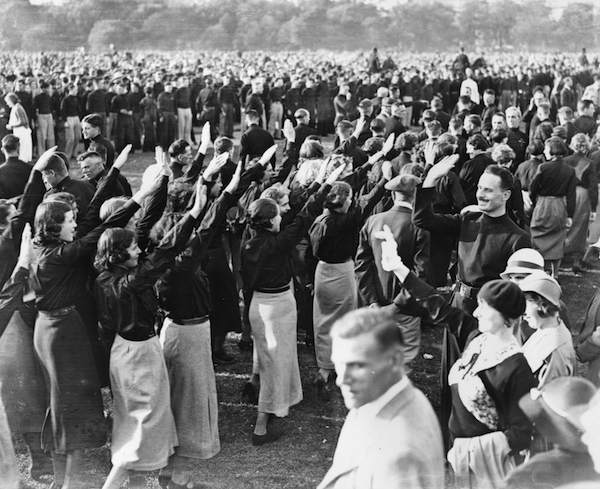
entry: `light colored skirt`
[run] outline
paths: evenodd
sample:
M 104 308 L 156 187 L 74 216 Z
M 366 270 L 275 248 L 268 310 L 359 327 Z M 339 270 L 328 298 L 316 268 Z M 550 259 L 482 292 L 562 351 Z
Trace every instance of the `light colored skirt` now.
M 559 260 L 563 258 L 565 242 L 567 231 L 566 223 L 567 219 L 566 198 L 553 196 L 540 196 L 537 200 L 532 216 L 531 225 L 531 233 L 533 248 L 537 250 L 541 253 L 545 260 Z
M 13 128 L 13 135 L 18 136 L 20 144 L 19 159 L 24 162 L 28 163 L 32 161 L 33 144 L 32 141 L 32 133 L 31 128 L 27 127 L 20 126 Z
M 171 406 L 177 430 L 179 445 L 174 452 L 184 457 L 196 459 L 210 459 L 220 451 L 220 444 L 218 426 L 218 410 L 217 393 L 211 347 L 210 324 L 208 318 L 198 323 L 180 325 L 167 318 L 161 331 L 160 340 L 162 346 L 169 377 L 171 393 Z
M 260 378 L 260 384 L 258 412 L 274 414 L 279 417 L 287 416 L 289 407 L 299 403 L 303 397 L 297 351 L 297 316 L 295 299 L 291 290 L 272 294 L 254 291 L 250 305 L 249 318 L 254 340 L 254 347 L 258 358 Z
M 149 471 L 159 469 L 167 465 L 169 456 L 173 455 L 177 440 L 176 428 L 171 408 L 171 400 L 168 374 L 159 340 L 155 337 L 142 341 L 129 341 L 117 334 L 111 350 L 110 363 L 111 385 L 114 399 L 112 440 L 111 445 L 112 465 L 130 470 Z
M 2 402 L 0 400 L 0 480 L 2 483 L 2 487 L 6 489 L 16 489 L 20 487 L 19 482 L 19 474 L 15 452 L 10 431 Z
M 347 313 L 357 308 L 357 288 L 354 271 L 354 262 L 350 260 L 343 263 L 332 264 L 321 261 L 317 265 L 314 282 L 314 302 L 313 315 L 315 335 L 315 344 L 317 364 L 320 368 L 330 369 L 334 368 L 331 358 L 331 346 L 332 342 L 330 332 L 335 321 Z
M 565 253 L 571 253 L 578 252 L 583 254 L 586 250 L 587 238 L 591 208 L 588 189 L 578 186 L 576 188 L 576 206 L 572 226 L 568 229 L 565 244 Z
M 21 434 L 41 431 L 46 411 L 46 390 L 44 378 L 33 345 L 34 327 L 25 322 L 19 311 L 15 311 L 0 339 L 0 394 L 11 429 L 14 434 Z

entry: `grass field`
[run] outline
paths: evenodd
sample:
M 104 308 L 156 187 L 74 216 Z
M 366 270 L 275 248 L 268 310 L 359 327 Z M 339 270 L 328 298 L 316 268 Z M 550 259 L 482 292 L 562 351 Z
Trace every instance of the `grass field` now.
M 323 477 L 331 463 L 337 440 L 346 412 L 339 390 L 332 386 L 332 400 L 326 404 L 318 400 L 310 382 L 316 371 L 316 363 L 313 350 L 305 345 L 300 332 L 298 348 L 305 400 L 292 409 L 288 418 L 275 421 L 286 431 L 285 437 L 275 443 L 256 448 L 251 445 L 251 436 L 256 415 L 256 407 L 239 401 L 241 390 L 251 371 L 252 357 L 250 352 L 242 352 L 237 348 L 238 335 L 230 335 L 226 344 L 228 351 L 236 357 L 236 364 L 216 367 L 217 388 L 219 400 L 219 426 L 221 441 L 221 452 L 211 460 L 195 463 L 194 480 L 203 483 L 202 487 L 218 489 L 250 489 L 315 488 Z M 424 327 L 422 333 L 422 348 L 410 377 L 418 388 L 423 390 L 437 411 L 439 407 L 439 379 L 440 351 L 442 334 L 439 328 Z M 573 329 L 577 331 L 585 313 L 587 304 L 595 291 L 600 273 L 600 262 L 593 261 L 594 269 L 581 277 L 564 270 L 561 280 L 565 301 L 569 310 Z M 110 453 L 107 447 L 86 453 L 86 469 L 89 475 L 89 488 L 100 488 L 110 469 Z M 133 154 L 123 171 L 135 190 L 139 187 L 142 172 L 152 162 L 153 154 Z M 49 486 L 31 481 L 26 475 L 28 460 L 24 443 L 18 437 L 15 441 L 25 487 L 40 489 Z M 149 474 L 147 487 L 158 487 L 154 474 Z M 579 365 L 578 374 L 585 375 L 586 367 Z

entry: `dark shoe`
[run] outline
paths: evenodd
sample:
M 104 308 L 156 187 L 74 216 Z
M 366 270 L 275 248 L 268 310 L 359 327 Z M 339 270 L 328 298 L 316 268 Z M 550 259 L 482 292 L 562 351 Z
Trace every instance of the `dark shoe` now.
M 577 266 L 573 265 L 572 268 L 573 273 L 578 274 L 582 274 L 586 271 L 579 266 Z
M 169 483 L 172 477 L 164 475 L 159 475 L 158 478 L 158 482 L 159 486 L 163 489 L 167 489 Z
M 313 380 L 313 384 L 317 390 L 317 397 L 322 400 L 326 402 L 330 400 L 330 395 L 325 381 L 322 376 L 317 373 Z
M 258 395 L 256 387 L 250 382 L 246 382 L 243 388 L 241 396 L 242 400 L 249 403 L 254 405 L 258 404 Z
M 594 267 L 590 263 L 584 260 L 582 260 L 581 263 L 582 268 L 585 269 L 591 269 Z
M 240 350 L 245 351 L 252 351 L 253 346 L 253 342 L 251 341 L 240 340 L 238 343 L 238 346 Z
M 268 428 L 266 435 L 260 435 L 252 434 L 252 446 L 259 446 L 276 441 L 284 435 L 283 431 L 280 431 L 273 428 Z
M 37 452 L 34 456 L 28 470 L 30 477 L 34 480 L 39 482 L 42 476 L 53 476 L 54 472 L 52 461 L 50 457 L 43 453 Z
M 225 352 L 224 351 L 220 351 L 220 352 L 213 353 L 213 361 L 218 364 L 230 364 L 235 362 L 235 358 L 229 355 Z

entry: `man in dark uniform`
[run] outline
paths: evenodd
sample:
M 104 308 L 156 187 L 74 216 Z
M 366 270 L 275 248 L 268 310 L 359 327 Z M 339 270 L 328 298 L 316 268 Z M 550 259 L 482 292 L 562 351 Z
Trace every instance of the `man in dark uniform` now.
M 159 94 L 157 100 L 157 110 L 158 118 L 157 131 L 160 144 L 165 152 L 175 139 L 176 131 L 175 101 L 172 91 L 173 87 L 172 82 L 166 81 L 164 85 L 164 91 Z
M 529 138 L 524 132 L 520 130 L 521 116 L 521 112 L 519 108 L 515 106 L 509 107 L 505 110 L 506 119 L 506 123 L 508 130 L 508 139 L 507 143 L 515 153 L 515 158 L 512 165 L 512 171 L 514 172 L 519 164 L 525 161 L 526 150 L 529 144 Z
M 133 112 L 127 90 L 127 84 L 124 80 L 116 86 L 117 95 L 113 99 L 111 105 L 111 112 L 116 113 L 116 119 L 114 135 L 115 145 L 115 150 L 119 153 L 129 144 L 134 144 L 133 121 Z
M 31 165 L 24 162 L 19 159 L 20 143 L 19 138 L 9 133 L 2 140 L 2 152 L 5 158 L 5 162 L 0 165 L 0 199 L 9 199 L 23 194 L 24 190 L 29 178 L 32 169 Z
M 220 125 L 220 135 L 230 138 L 233 138 L 234 126 L 234 118 L 235 104 L 237 100 L 236 90 L 231 83 L 231 78 L 228 76 L 223 76 L 223 86 L 219 88 L 217 95 L 219 105 L 221 110 Z
M 241 137 L 240 144 L 240 159 L 246 163 L 257 157 L 259 157 L 269 148 L 275 144 L 273 138 L 269 132 L 259 126 L 260 116 L 256 111 L 251 109 L 246 112 L 246 123 L 248 128 Z M 275 157 L 273 155 L 272 164 L 275 165 Z
M 78 157 L 78 161 L 83 177 L 97 188 L 100 181 L 107 177 L 107 172 L 105 168 L 105 160 L 101 153 L 102 149 L 94 147 Z M 131 187 L 126 178 L 119 172 L 115 188 L 111 196 L 123 196 L 132 197 L 132 192 Z
M 296 147 L 300 148 L 307 137 L 315 134 L 316 132 L 313 128 L 309 126 L 311 118 L 309 113 L 306 109 L 302 108 L 296 111 L 294 115 L 297 122 L 298 123 L 294 129 L 296 135 L 295 144 Z
M 107 115 L 106 110 L 106 100 L 107 94 L 105 88 L 104 80 L 100 78 L 94 80 L 94 89 L 88 96 L 86 104 L 87 114 L 98 114 L 101 119 L 100 129 L 103 136 L 106 131 L 106 119 Z
M 381 240 L 376 238 L 376 233 L 382 231 L 385 224 L 389 226 L 398 244 L 398 252 L 404 263 L 422 279 L 429 282 L 430 273 L 429 262 L 430 239 L 428 232 L 416 227 L 411 220 L 416 185 L 422 183 L 415 175 L 401 174 L 389 181 L 384 187 L 392 193 L 394 205 L 390 210 L 373 215 L 368 218 L 360 233 L 360 241 L 355 262 L 355 270 L 360 298 L 364 306 L 381 307 L 392 303 L 402 291 L 402 286 L 391 273 L 384 271 L 381 265 Z M 405 368 L 408 374 L 411 370 L 411 362 L 418 355 L 420 344 L 420 333 L 421 317 L 399 314 L 396 318 L 405 342 L 404 348 Z
M 458 273 L 456 285 L 451 300 L 452 305 L 461 309 L 471 315 L 477 306 L 477 294 L 482 286 L 489 281 L 499 279 L 506 266 L 509 257 L 519 249 L 532 246 L 529 235 L 512 221 L 506 212 L 506 208 L 514 183 L 514 178 L 508 170 L 495 165 L 488 166 L 480 177 L 476 194 L 478 211 L 451 215 L 434 214 L 432 208 L 436 183 L 450 172 L 457 158 L 457 157 L 436 164 L 431 168 L 424 181 L 422 188 L 417 189 L 413 219 L 415 225 L 432 233 L 453 235 L 458 237 Z M 442 390 L 442 414 L 441 425 L 444 432 L 446 442 L 448 442 L 448 420 L 451 408 L 450 391 L 448 383 L 449 370 L 460 354 L 456 338 L 445 330 L 442 352 L 441 382 Z

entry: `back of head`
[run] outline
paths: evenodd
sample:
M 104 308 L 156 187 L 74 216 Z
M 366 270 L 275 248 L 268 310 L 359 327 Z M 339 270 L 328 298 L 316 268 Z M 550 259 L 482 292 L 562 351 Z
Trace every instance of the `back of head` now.
M 18 153 L 20 149 L 20 141 L 18 137 L 12 134 L 8 134 L 2 138 L 2 150 L 10 154 Z
M 246 112 L 246 116 L 250 122 L 258 122 L 260 118 L 260 117 L 257 111 L 253 109 L 251 109 Z
M 561 138 L 557 137 L 551 137 L 546 139 L 544 143 L 546 149 L 551 156 L 562 156 L 567 154 L 567 148 L 565 142 Z
M 265 229 L 270 229 L 272 226 L 272 219 L 276 217 L 279 213 L 279 209 L 277 204 L 273 199 L 267 198 L 259 198 L 250 205 L 248 209 L 248 223 L 251 228 L 256 230 Z
M 129 259 L 129 254 L 127 250 L 137 239 L 136 234 L 131 230 L 123 228 L 110 228 L 105 230 L 99 238 L 94 264 L 95 268 L 100 272 L 110 270 L 113 266 L 117 266 L 123 263 Z
M 307 138 L 302 144 L 299 154 L 300 158 L 309 159 L 318 159 L 323 158 L 324 152 L 322 143 L 318 139 Z
M 342 207 L 346 201 L 348 196 L 351 194 L 352 190 L 351 186 L 347 183 L 338 181 L 333 184 L 325 200 L 324 207 L 328 209 L 336 209 Z
M 70 211 L 72 212 L 72 207 L 63 201 L 54 201 L 44 201 L 37 207 L 34 220 L 35 238 L 35 242 L 41 245 L 45 245 L 59 241 L 62 225 L 65 219 L 66 214 Z
M 585 154 L 589 151 L 591 147 L 591 143 L 588 135 L 583 133 L 579 133 L 574 135 L 571 141 L 570 146 L 573 151 Z
M 220 136 L 215 140 L 214 145 L 214 150 L 215 154 L 222 154 L 226 152 L 230 152 L 233 150 L 234 144 L 232 140 L 224 136 Z
M 176 158 L 181 155 L 185 153 L 190 144 L 184 139 L 177 139 L 169 146 L 168 151 L 170 158 Z
M 513 161 L 516 155 L 514 151 L 511 147 L 506 144 L 499 144 L 493 149 L 491 157 L 494 162 L 500 165 L 505 165 Z
M 107 200 L 102 204 L 100 208 L 99 215 L 101 221 L 106 221 L 106 219 L 119 209 L 123 207 L 128 201 L 129 199 L 125 197 L 120 196 L 116 197 L 113 197 Z
M 478 133 L 475 134 L 471 136 L 470 136 L 467 142 L 468 144 L 472 146 L 475 150 L 484 151 L 488 148 L 488 144 L 485 138 L 482 134 Z

